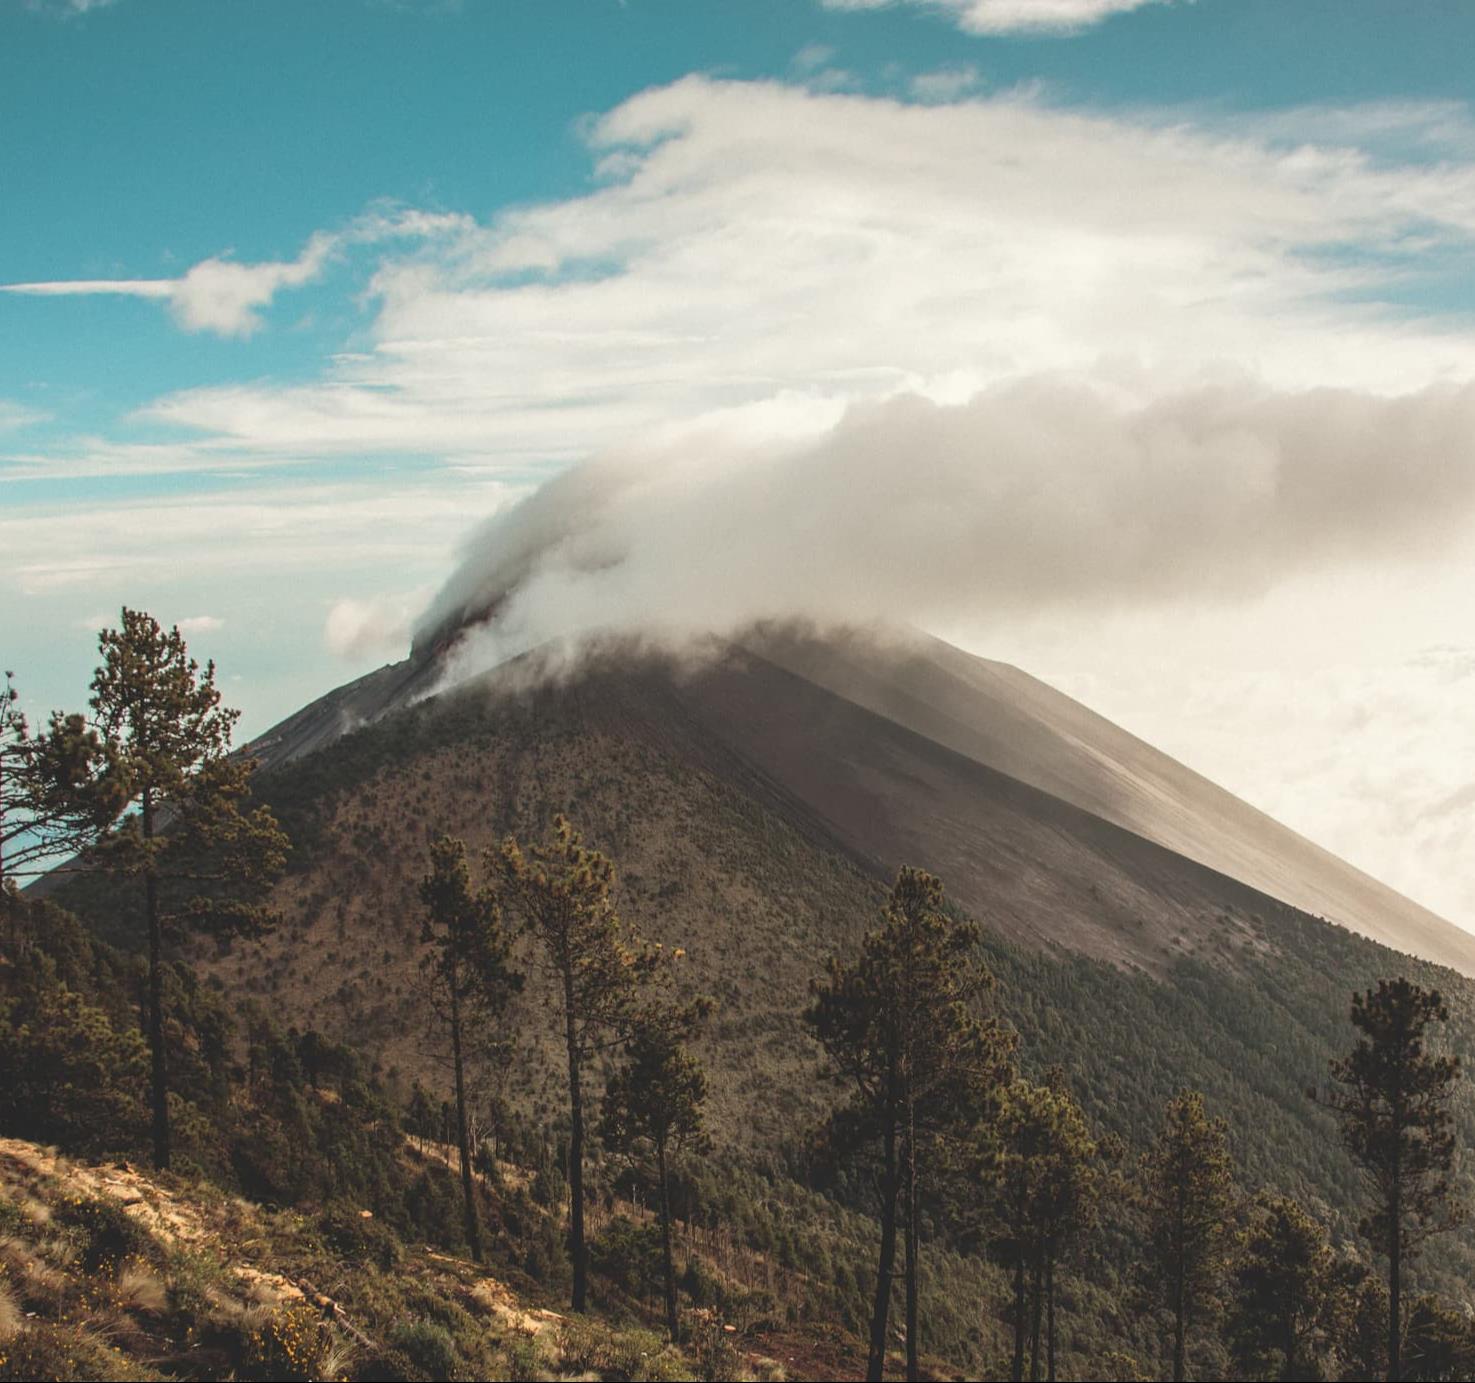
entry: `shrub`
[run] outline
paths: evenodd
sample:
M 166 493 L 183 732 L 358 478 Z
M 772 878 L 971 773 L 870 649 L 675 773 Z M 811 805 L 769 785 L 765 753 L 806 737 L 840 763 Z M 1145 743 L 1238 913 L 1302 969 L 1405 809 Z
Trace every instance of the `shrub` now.
M 60 1202 L 55 1217 L 58 1223 L 73 1231 L 78 1241 L 80 1265 L 88 1273 L 114 1270 L 125 1258 L 142 1255 L 151 1245 L 151 1239 L 138 1223 L 114 1200 L 85 1197 L 67 1197 Z
M 730 1380 L 738 1377 L 741 1360 L 729 1337 L 729 1332 L 716 1311 L 709 1309 L 699 1309 L 690 1313 L 690 1350 L 697 1368 L 698 1377 L 703 1380 Z
M 507 1339 L 504 1345 L 508 1377 L 513 1379 L 528 1380 L 539 1378 L 545 1372 L 545 1362 L 535 1336 L 516 1333 Z
M 377 1219 L 368 1216 L 348 1202 L 331 1203 L 321 1216 L 320 1227 L 325 1241 L 331 1249 L 342 1257 L 364 1261 L 387 1271 L 398 1265 L 403 1256 L 403 1246 L 395 1233 Z
M 322 1357 L 329 1344 L 328 1333 L 321 1317 L 316 1310 L 304 1302 L 296 1302 L 270 1312 L 263 1323 L 246 1334 L 242 1344 L 242 1360 L 236 1375 L 241 1379 L 270 1380 L 274 1383 L 294 1383 L 319 1378 L 321 1370 Z
M 662 1277 L 662 1254 L 660 1233 L 656 1224 L 640 1225 L 625 1216 L 617 1216 L 589 1244 L 590 1267 L 627 1292 L 644 1297 L 652 1295 L 661 1288 Z
M 459 1361 L 454 1341 L 448 1330 L 432 1321 L 421 1319 L 414 1322 L 397 1324 L 390 1332 L 390 1342 L 398 1350 L 403 1353 L 424 1376 L 433 1380 L 446 1380 L 451 1378 Z
M 6 1383 L 48 1383 L 63 1380 L 124 1380 L 142 1376 L 128 1360 L 92 1333 L 78 1326 L 35 1321 L 0 1344 L 0 1380 Z

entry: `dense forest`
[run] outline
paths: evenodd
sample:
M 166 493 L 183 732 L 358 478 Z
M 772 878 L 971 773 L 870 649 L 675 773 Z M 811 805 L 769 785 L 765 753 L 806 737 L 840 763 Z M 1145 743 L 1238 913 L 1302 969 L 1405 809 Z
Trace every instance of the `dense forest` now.
M 424 1060 L 386 1063 L 372 1027 L 318 1020 L 218 963 L 294 937 L 275 890 L 330 840 L 328 805 L 374 789 L 385 764 L 496 733 L 463 709 L 368 729 L 260 780 L 229 749 L 233 717 L 175 632 L 131 611 L 105 635 L 90 712 L 30 728 L 6 701 L 4 919 L 0 935 L 0 1136 L 52 1147 L 89 1165 L 151 1165 L 160 1186 L 251 1211 L 256 1261 L 316 1287 L 331 1309 L 229 1305 L 105 1197 L 65 1197 L 7 1166 L 0 1199 L 0 1377 L 598 1377 L 1463 1378 L 1475 1371 L 1463 1150 L 1475 1139 L 1475 1106 L 1455 1058 L 1475 1032 L 1475 989 L 1466 980 L 1269 901 L 1152 974 L 1017 944 L 951 906 L 942 879 L 905 867 L 884 888 L 850 889 L 840 865 L 811 889 L 854 913 L 843 927 L 795 916 L 823 953 L 785 1013 L 760 1022 L 742 1004 L 765 980 L 660 925 L 661 883 L 621 884 L 620 839 L 595 800 L 552 803 L 541 828 L 473 849 L 436 819 L 417 820 L 412 914 L 394 921 L 416 959 L 417 987 L 405 1002 Z M 560 1319 L 557 1350 L 474 1302 L 487 1281 Z M 82 849 L 82 872 L 45 898 L 17 889 L 27 867 Z M 768 827 L 774 871 L 808 869 L 803 845 Z M 738 1081 L 731 1050 L 759 1066 Z

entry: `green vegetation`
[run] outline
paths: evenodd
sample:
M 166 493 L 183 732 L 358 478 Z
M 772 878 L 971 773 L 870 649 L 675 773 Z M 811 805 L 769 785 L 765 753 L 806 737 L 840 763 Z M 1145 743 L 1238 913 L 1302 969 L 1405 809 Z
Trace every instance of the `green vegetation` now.
M 928 1163 L 936 1160 L 945 1144 L 988 1120 L 1012 1071 L 1013 1034 L 991 1018 L 981 1018 L 975 1011 L 993 978 L 976 963 L 978 928 L 946 916 L 941 882 L 919 870 L 902 869 L 884 909 L 881 925 L 864 935 L 860 957 L 851 965 L 833 956 L 825 980 L 816 983 L 806 1019 L 851 1094 L 827 1127 L 832 1152 L 844 1155 L 855 1142 L 880 1138 L 883 1154 L 880 1188 L 881 1239 L 869 1344 L 867 1378 L 880 1379 L 884 1364 L 899 1204 L 905 1231 L 905 1331 L 908 1379 L 916 1378 L 919 1366 L 918 1288 L 921 1190 Z

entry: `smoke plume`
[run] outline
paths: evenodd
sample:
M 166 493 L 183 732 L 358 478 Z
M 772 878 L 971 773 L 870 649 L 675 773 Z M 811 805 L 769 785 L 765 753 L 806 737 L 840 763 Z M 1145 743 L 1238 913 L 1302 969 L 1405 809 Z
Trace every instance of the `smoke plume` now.
M 466 674 L 536 645 L 598 631 L 672 641 L 736 632 L 760 619 L 802 618 L 819 623 L 930 623 L 1111 607 L 1183 597 L 1233 598 L 1251 595 L 1310 565 L 1414 555 L 1466 528 L 1475 498 L 1475 387 L 1443 385 L 1392 398 L 1333 388 L 1281 393 L 1242 379 L 1136 403 L 1088 381 L 1041 378 L 989 389 L 956 406 L 911 395 L 851 407 L 828 433 L 801 442 L 741 444 L 711 431 L 600 457 L 568 470 L 473 534 L 458 568 L 422 617 L 416 635 L 421 650 L 460 638 L 457 667 Z

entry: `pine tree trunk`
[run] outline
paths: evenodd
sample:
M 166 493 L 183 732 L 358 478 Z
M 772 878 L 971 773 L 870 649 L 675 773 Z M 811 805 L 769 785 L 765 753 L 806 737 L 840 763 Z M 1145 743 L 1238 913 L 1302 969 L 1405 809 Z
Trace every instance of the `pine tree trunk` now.
M 1056 1383 L 1056 1325 L 1055 1302 L 1055 1251 L 1053 1245 L 1048 1251 L 1046 1266 L 1046 1293 L 1047 1315 L 1046 1333 L 1047 1345 L 1047 1383 Z
M 917 1178 L 914 1119 L 909 1106 L 909 1124 L 906 1145 L 905 1288 L 906 1354 L 906 1377 L 909 1383 L 915 1383 L 919 1376 L 919 1356 L 920 1350 L 918 1306 L 919 1249 L 917 1215 Z
M 1013 1315 L 1014 1341 L 1010 1383 L 1022 1383 L 1024 1372 L 1024 1358 L 1026 1329 L 1025 1308 L 1025 1278 L 1024 1257 L 1022 1249 L 1016 1242 L 1015 1251 L 1014 1292 L 1014 1311 Z
M 1185 1212 L 1184 1199 L 1186 1192 L 1180 1188 L 1177 1194 L 1176 1217 L 1176 1236 L 1174 1245 L 1173 1282 L 1174 1339 L 1173 1372 L 1174 1383 L 1184 1383 L 1186 1367 L 1186 1315 L 1185 1284 L 1186 1272 L 1184 1240 L 1185 1230 Z
M 657 1141 L 656 1146 L 659 1183 L 659 1206 L 662 1238 L 663 1270 L 666 1318 L 669 1337 L 673 1344 L 679 1341 L 679 1326 L 672 1246 L 670 1200 L 665 1141 Z
M 570 1189 L 570 1251 L 572 1262 L 572 1285 L 571 1308 L 580 1314 L 586 1310 L 587 1292 L 587 1254 L 585 1240 L 583 1176 L 584 1124 L 581 1088 L 581 1068 L 572 974 L 565 969 L 564 978 L 566 1031 L 571 1121 L 568 1176 Z
M 1402 1377 L 1401 1341 L 1401 1209 L 1399 1193 L 1395 1186 L 1389 1207 L 1390 1228 L 1388 1250 L 1389 1266 L 1388 1383 L 1399 1383 Z
M 876 1288 L 871 1321 L 867 1371 L 867 1383 L 879 1383 L 883 1379 L 888 1325 L 894 1268 L 899 1185 L 894 1122 L 888 1116 L 884 1140 L 884 1167 L 881 1191 L 881 1236 Z
M 152 1132 L 155 1168 L 168 1169 L 171 1162 L 171 1136 L 167 1098 L 168 1090 L 167 1063 L 163 1025 L 162 921 L 159 908 L 158 883 L 151 847 L 154 836 L 152 792 L 145 790 L 142 803 L 142 830 L 145 843 L 145 897 L 149 944 L 149 1038 L 151 1061 Z
M 1036 1257 L 1032 1275 L 1031 1294 L 1030 1369 L 1030 1383 L 1040 1383 L 1043 1291 L 1043 1254 L 1039 1253 Z
M 457 1136 L 464 1203 L 464 1228 L 473 1259 L 479 1263 L 483 1261 L 483 1250 L 473 1182 L 471 1151 L 465 1098 L 459 984 L 459 974 L 453 969 L 450 978 L 451 1028 L 456 1104 Z
M 1288 1295 L 1284 1305 L 1285 1317 L 1285 1331 L 1283 1345 L 1284 1361 L 1280 1378 L 1287 1383 L 1300 1377 L 1298 1362 L 1299 1344 L 1297 1326 L 1300 1313 L 1300 1295 L 1292 1288 Z

